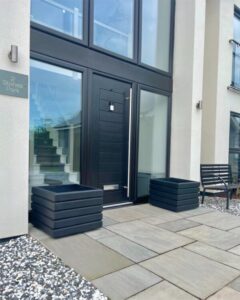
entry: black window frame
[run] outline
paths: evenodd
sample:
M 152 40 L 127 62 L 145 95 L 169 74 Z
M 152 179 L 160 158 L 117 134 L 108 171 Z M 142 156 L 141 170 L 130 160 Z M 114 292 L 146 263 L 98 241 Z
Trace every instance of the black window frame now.
M 142 59 L 142 20 L 143 16 L 142 12 L 143 4 L 143 0 L 139 0 L 140 4 L 139 5 L 139 31 L 138 36 L 139 34 L 138 41 L 138 50 L 139 48 L 138 57 L 138 64 L 144 67 L 152 70 L 156 72 L 161 72 L 161 73 L 166 75 L 167 76 L 172 76 L 173 74 L 173 61 L 174 41 L 174 36 L 175 16 L 175 0 L 168 0 L 171 1 L 171 7 L 170 26 L 170 30 L 169 49 L 169 71 L 165 71 L 155 67 L 142 62 L 141 57 Z
M 175 0 L 168 0 L 172 2 L 171 3 L 170 38 L 169 57 L 169 70 L 168 72 L 146 64 L 141 62 L 141 55 L 142 51 L 141 46 L 142 22 L 142 0 L 134 0 L 134 23 L 133 54 L 133 58 L 129 58 L 98 46 L 94 45 L 93 40 L 93 26 L 94 28 L 93 18 L 94 0 L 83 0 L 83 39 L 79 39 L 46 26 L 37 23 L 31 20 L 31 28 L 35 29 L 60 38 L 70 42 L 85 46 L 96 51 L 121 60 L 127 62 L 137 65 L 143 68 L 163 75 L 168 77 L 172 77 L 173 73 L 173 64 L 174 42 L 175 11 Z
M 33 28 L 43 32 L 47 33 L 65 40 L 73 42 L 78 44 L 87 46 L 88 44 L 88 34 L 89 14 L 89 9 L 88 0 L 83 0 L 83 30 L 82 35 L 83 33 L 83 38 L 81 39 L 67 34 L 52 28 L 38 23 L 31 20 L 30 19 L 30 24 L 31 28 Z
M 134 182 L 133 184 L 134 188 L 135 200 L 133 201 L 140 202 L 145 202 L 148 198 L 148 196 L 137 197 L 139 196 L 137 195 L 138 189 L 138 170 L 139 150 L 139 143 L 140 117 L 141 91 L 143 90 L 148 92 L 157 94 L 168 97 L 167 118 L 167 131 L 166 154 L 166 165 L 165 167 L 166 177 L 169 177 L 170 173 L 170 158 L 171 136 L 171 122 L 172 100 L 172 93 L 162 89 L 150 87 L 146 85 L 142 84 L 138 84 L 137 87 L 136 108 L 134 117 L 136 121 L 135 132 L 134 134 L 135 138 L 135 146 L 136 144 L 135 153 L 135 165 Z
M 172 99 L 172 88 L 173 82 L 172 75 L 173 57 L 174 35 L 174 16 L 175 0 L 168 0 L 172 2 L 172 7 L 171 34 L 170 38 L 171 44 L 171 52 L 169 53 L 171 70 L 169 73 L 147 66 L 139 65 L 139 55 L 136 62 L 127 59 L 120 56 L 97 49 L 93 48 L 89 46 L 90 33 L 85 33 L 85 38 L 87 35 L 87 43 L 78 39 L 37 24 L 31 22 L 31 27 L 30 54 L 31 58 L 44 62 L 82 72 L 83 76 L 82 81 L 83 96 L 82 101 L 82 124 L 81 163 L 81 184 L 89 184 L 88 179 L 88 158 L 89 136 L 89 126 L 88 115 L 92 84 L 91 79 L 93 72 L 124 81 L 132 84 L 132 132 L 131 145 L 132 149 L 131 172 L 132 172 L 131 181 L 130 199 L 135 203 L 141 202 L 136 193 L 137 189 L 138 141 L 140 98 L 140 93 L 141 89 L 168 96 L 169 100 L 168 115 L 167 156 L 166 166 L 167 176 L 169 176 L 170 162 L 171 113 Z M 90 20 L 90 4 L 89 0 L 83 0 L 87 4 L 87 13 L 88 27 Z M 137 47 L 139 47 L 139 32 L 135 38 Z M 140 8 L 138 6 L 138 17 Z
M 107 54 L 130 62 L 137 63 L 138 61 L 138 50 L 137 45 L 138 47 L 138 34 L 139 14 L 139 0 L 133 0 L 134 4 L 133 25 L 133 57 L 131 58 L 128 57 L 114 52 L 101 47 L 94 44 L 94 0 L 89 0 L 90 5 L 89 12 L 89 41 L 89 47 L 96 50 Z
M 81 128 L 80 138 L 81 144 L 80 151 L 79 156 L 80 154 L 80 160 L 79 158 L 80 164 L 79 168 L 80 178 L 80 185 L 82 181 L 83 182 L 84 182 L 87 171 L 86 172 L 87 168 L 85 157 L 86 149 L 86 142 L 85 142 L 87 138 L 86 134 L 87 114 L 86 114 L 88 102 L 87 104 L 87 83 L 88 71 L 86 68 L 70 63 L 51 57 L 30 51 L 30 60 L 34 60 L 37 61 L 54 66 L 78 72 L 82 74 L 81 91 L 81 95 L 80 102 L 82 110 L 81 111 Z

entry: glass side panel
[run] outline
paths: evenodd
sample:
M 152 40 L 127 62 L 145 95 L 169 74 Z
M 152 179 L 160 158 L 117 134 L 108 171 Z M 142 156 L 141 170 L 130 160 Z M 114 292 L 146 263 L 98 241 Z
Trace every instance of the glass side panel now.
M 151 178 L 161 178 L 166 177 L 166 168 L 167 146 L 167 131 L 168 109 L 168 97 L 142 90 L 141 92 L 140 103 L 139 130 L 138 176 L 138 197 L 147 196 L 149 193 L 149 183 Z
M 97 46 L 126 57 L 133 58 L 133 40 L 134 32 L 133 34 L 134 22 L 134 0 L 94 0 L 94 32 L 93 43 Z
M 82 39 L 83 37 L 83 0 L 31 0 L 31 21 L 38 23 L 45 26 L 77 38 Z
M 232 115 L 230 121 L 230 148 L 240 148 L 240 118 Z
M 233 182 L 235 183 L 239 183 L 240 181 L 240 153 L 230 153 L 229 156 L 229 164 L 231 165 L 232 171 Z
M 240 116 L 239 116 L 235 114 L 231 114 L 230 121 L 230 141 L 229 145 L 230 147 L 229 160 L 229 164 L 231 164 L 232 169 L 233 181 L 237 183 L 240 181 Z
M 142 0 L 142 27 L 141 60 L 143 63 L 167 72 L 169 71 L 170 39 L 171 10 L 171 0 Z
M 30 71 L 30 186 L 49 185 L 53 185 L 69 183 L 80 183 L 80 157 L 81 135 L 81 118 L 82 106 L 81 102 L 82 88 L 82 74 L 78 72 L 73 71 L 33 60 L 32 59 Z

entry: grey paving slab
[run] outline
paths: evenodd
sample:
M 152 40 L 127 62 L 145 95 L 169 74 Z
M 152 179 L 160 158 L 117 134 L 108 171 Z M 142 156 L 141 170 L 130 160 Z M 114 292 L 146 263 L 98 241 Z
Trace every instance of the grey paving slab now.
M 167 230 L 174 232 L 182 231 L 182 230 L 198 226 L 201 224 L 185 219 L 179 219 L 181 220 L 177 220 L 160 224 L 158 226 Z
M 229 287 L 233 288 L 233 289 L 238 291 L 239 293 L 240 291 L 240 277 L 238 277 L 238 278 L 234 280 L 234 281 L 229 284 Z
M 133 266 L 129 267 L 105 276 L 98 279 L 93 282 L 96 287 L 100 288 L 102 292 L 112 300 L 116 300 L 125 299 L 153 285 L 159 283 L 162 279 L 154 274 L 138 265 Z
M 223 230 L 229 230 L 236 227 L 240 226 L 240 217 L 238 216 L 234 216 L 228 213 L 218 212 L 213 212 L 205 214 L 197 216 L 195 216 L 188 219 L 202 224 L 203 224 L 217 228 Z
M 229 250 L 229 252 L 233 253 L 240 256 L 240 245 L 238 246 L 237 246 Z
M 240 275 L 239 271 L 214 261 L 182 248 L 179 248 L 141 263 L 139 264 L 156 274 L 162 277 L 181 288 L 193 295 L 202 299 L 211 295 L 226 285 Z M 209 275 L 213 273 L 213 277 Z
M 51 238 L 43 240 L 42 243 L 59 257 L 68 265 L 73 268 L 82 275 L 86 277 L 87 279 L 92 280 L 110 273 L 121 269 L 133 264 L 133 262 L 116 252 L 101 244 L 89 237 L 84 234 L 81 234 L 59 239 L 51 239 Z
M 114 233 L 104 228 L 101 228 L 93 231 L 89 231 L 91 232 L 86 233 L 86 235 L 92 238 L 97 240 L 105 237 L 113 236 L 114 234 Z
M 103 227 L 106 227 L 117 223 L 118 222 L 106 216 L 105 217 L 103 213 L 103 218 L 102 223 L 103 221 Z
M 129 298 L 129 300 L 180 300 L 193 300 L 198 299 L 172 284 L 166 281 L 163 281 L 141 292 L 134 296 Z
M 182 231 L 181 231 L 177 233 L 193 239 L 204 242 L 205 243 L 221 249 L 226 250 L 230 249 L 240 244 L 240 235 L 231 232 L 225 231 L 220 230 L 215 228 L 209 227 L 205 225 L 200 225 L 202 226 L 199 226 Z
M 236 227 L 236 228 L 229 230 L 229 232 L 232 232 L 240 235 L 240 227 Z M 238 216 L 239 217 L 240 219 L 240 216 Z
M 211 212 L 214 212 L 214 210 L 210 208 L 206 207 L 203 207 L 201 206 L 195 209 L 182 212 L 179 212 L 178 215 L 180 215 L 182 217 L 189 217 L 193 216 L 200 215 Z
M 173 214 L 177 215 L 176 214 L 175 212 L 171 212 L 171 211 L 160 208 L 156 206 L 154 206 L 150 204 L 141 204 L 143 205 L 139 205 L 135 206 L 136 211 L 138 211 L 144 213 L 145 217 L 152 217 L 161 215 L 166 213 Z
M 235 290 L 230 288 L 231 287 L 225 287 L 218 292 L 212 296 L 207 299 L 212 300 L 239 300 L 240 298 L 240 294 L 239 292 Z
M 162 253 L 187 244 L 192 242 L 192 240 L 172 232 L 167 231 L 161 228 L 139 221 L 133 221 L 131 222 L 122 223 L 110 226 L 107 228 L 110 230 L 117 233 L 122 236 L 133 241 L 134 242 L 153 251 L 158 253 Z
M 177 220 L 182 219 L 182 217 L 175 213 L 167 212 L 165 211 L 163 212 L 157 216 L 151 217 L 142 218 L 141 221 L 152 225 L 157 225 L 168 222 L 172 221 L 176 221 Z
M 112 219 L 116 221 L 117 222 L 125 222 L 129 221 L 143 218 L 146 216 L 144 212 L 136 211 L 136 210 L 135 206 L 127 206 L 129 207 L 111 209 L 107 210 L 106 210 L 103 212 L 104 216 Z
M 115 234 L 115 236 L 112 236 L 99 239 L 98 241 L 102 243 L 112 249 L 118 252 L 128 258 L 137 263 L 155 256 L 158 255 L 158 254 L 125 238 Z
M 222 250 L 208 245 L 200 242 L 197 242 L 186 246 L 185 248 L 201 255 L 224 264 L 237 269 L 240 270 L 240 256 L 234 254 L 227 251 Z
M 32 226 L 29 226 L 29 234 L 34 238 L 40 241 L 44 239 L 48 239 L 49 237 L 49 235 L 48 235 L 42 231 Z

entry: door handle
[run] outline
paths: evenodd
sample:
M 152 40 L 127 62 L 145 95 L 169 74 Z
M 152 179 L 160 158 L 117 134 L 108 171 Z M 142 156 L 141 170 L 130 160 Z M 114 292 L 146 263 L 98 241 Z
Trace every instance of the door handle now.
M 130 88 L 129 103 L 129 128 L 128 149 L 128 166 L 127 183 L 127 198 L 131 197 L 130 196 L 130 185 L 131 161 L 131 145 L 132 127 L 132 88 Z

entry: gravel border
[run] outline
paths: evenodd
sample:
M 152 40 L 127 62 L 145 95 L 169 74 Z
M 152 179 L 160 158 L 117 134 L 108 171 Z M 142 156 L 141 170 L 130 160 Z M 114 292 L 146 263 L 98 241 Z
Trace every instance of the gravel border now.
M 226 198 L 222 197 L 208 197 L 206 196 L 204 200 L 204 204 L 201 204 L 201 199 L 202 197 L 199 198 L 199 202 L 201 207 L 206 207 L 214 209 L 221 212 L 226 212 L 233 215 L 240 216 L 240 199 L 234 199 L 230 200 L 229 206 L 229 210 L 226 209 Z
M 35 300 L 78 300 L 92 299 L 95 300 L 108 300 L 105 296 L 89 282 L 78 274 L 71 268 L 67 266 L 57 257 L 36 240 L 29 236 L 25 235 L 2 243 L 0 243 L 0 300 L 24 299 Z

